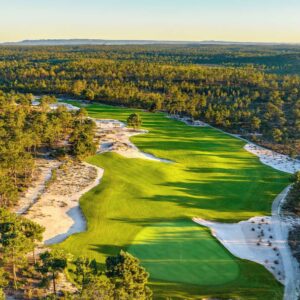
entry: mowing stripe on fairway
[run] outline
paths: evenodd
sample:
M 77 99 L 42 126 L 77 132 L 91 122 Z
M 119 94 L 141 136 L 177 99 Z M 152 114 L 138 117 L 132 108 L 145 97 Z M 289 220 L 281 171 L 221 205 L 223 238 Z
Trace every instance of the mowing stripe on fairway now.
M 101 184 L 83 196 L 80 203 L 89 226 L 86 232 L 70 236 L 61 246 L 75 255 L 86 255 L 103 263 L 108 255 L 115 255 L 122 248 L 139 257 L 150 273 L 154 291 L 157 296 L 167 297 L 192 298 L 201 295 L 236 297 L 244 299 L 281 299 L 283 288 L 262 266 L 235 258 L 204 229 L 192 223 L 191 219 L 196 216 L 206 219 L 224 222 L 236 222 L 258 215 L 269 215 L 272 201 L 279 192 L 287 185 L 289 176 L 261 164 L 257 158 L 243 149 L 243 142 L 211 128 L 195 128 L 167 118 L 161 113 L 154 114 L 140 111 L 143 121 L 143 128 L 149 130 L 148 134 L 136 136 L 131 140 L 143 151 L 175 162 L 174 165 L 137 159 L 128 159 L 112 153 L 107 153 L 89 158 L 89 162 L 105 169 L 104 177 Z M 115 119 L 125 121 L 128 115 L 135 110 L 94 104 L 86 107 L 91 117 Z

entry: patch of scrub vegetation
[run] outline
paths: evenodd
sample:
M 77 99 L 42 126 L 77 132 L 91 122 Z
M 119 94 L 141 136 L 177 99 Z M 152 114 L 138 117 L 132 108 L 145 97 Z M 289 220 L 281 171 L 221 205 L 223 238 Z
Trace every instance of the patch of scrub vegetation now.
M 131 139 L 142 151 L 173 161 L 173 165 L 137 159 L 128 159 L 113 153 L 107 153 L 89 158 L 89 162 L 105 169 L 101 184 L 81 198 L 81 206 L 88 223 L 88 231 L 70 237 L 60 245 L 77 256 L 83 254 L 104 264 L 106 256 L 115 255 L 122 249 L 133 252 L 149 270 L 152 287 L 155 297 L 190 298 L 204 296 L 250 299 L 281 299 L 283 290 L 281 285 L 261 266 L 235 258 L 220 245 L 206 230 L 193 224 L 191 218 L 197 216 L 206 219 L 228 222 L 236 222 L 257 215 L 269 215 L 272 201 L 279 192 L 287 185 L 289 176 L 261 164 L 258 158 L 243 150 L 244 142 L 211 128 L 195 128 L 167 118 L 164 114 L 158 113 L 153 114 L 139 111 L 143 121 L 143 128 L 149 130 L 148 134 L 137 136 Z M 91 117 L 115 119 L 125 121 L 134 110 L 94 104 L 86 107 Z M 168 267 L 163 268 L 163 260 L 169 259 Z

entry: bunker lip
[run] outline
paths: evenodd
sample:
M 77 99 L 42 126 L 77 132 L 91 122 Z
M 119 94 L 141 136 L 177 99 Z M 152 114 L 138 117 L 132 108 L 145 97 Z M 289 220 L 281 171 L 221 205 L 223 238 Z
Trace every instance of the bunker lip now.
M 113 152 L 117 153 L 127 158 L 137 158 L 166 163 L 172 163 L 172 161 L 165 159 L 159 158 L 151 154 L 140 151 L 130 140 L 131 137 L 142 134 L 146 134 L 149 132 L 146 130 L 126 128 L 126 124 L 120 121 L 111 119 L 93 119 L 96 123 L 97 126 L 96 135 L 99 138 L 100 142 L 98 153 Z
M 298 171 L 300 171 L 300 161 L 295 159 L 293 159 L 286 155 L 280 154 L 271 150 L 265 148 L 252 143 L 249 143 L 244 146 L 245 150 L 259 157 L 260 161 L 264 164 L 273 168 L 277 170 L 291 174 L 293 174 Z
M 254 217 L 246 221 L 242 221 L 238 223 L 231 224 L 212 222 L 199 218 L 193 218 L 193 221 L 210 229 L 213 236 L 217 238 L 222 243 L 225 248 L 231 252 L 234 256 L 256 262 L 264 266 L 267 270 L 271 272 L 278 281 L 284 284 L 285 280 L 285 275 L 283 261 L 281 253 L 282 253 L 282 248 L 285 247 L 284 240 L 276 239 L 274 232 L 274 225 L 271 217 L 263 216 Z
M 30 207 L 26 206 L 22 210 L 24 217 L 32 220 L 45 227 L 45 231 L 43 235 L 43 242 L 45 245 L 49 245 L 61 242 L 74 233 L 82 232 L 86 230 L 86 221 L 81 211 L 79 204 L 79 200 L 81 196 L 92 189 L 99 184 L 103 176 L 104 170 L 88 163 L 81 163 L 77 169 L 77 173 L 74 172 L 70 175 L 75 179 L 65 187 L 71 191 L 69 192 L 64 192 L 58 184 L 56 187 L 56 181 L 47 188 L 46 186 L 49 179 L 42 181 L 37 181 L 34 185 L 41 187 L 42 192 L 35 201 L 32 197 L 35 194 L 27 194 L 27 202 L 31 203 Z M 93 169 L 95 173 L 90 179 L 86 175 L 92 171 Z M 60 165 L 58 161 L 56 161 L 58 166 Z M 84 180 L 81 176 L 85 176 Z M 75 164 L 71 166 L 74 168 Z M 73 168 L 69 171 L 72 172 Z

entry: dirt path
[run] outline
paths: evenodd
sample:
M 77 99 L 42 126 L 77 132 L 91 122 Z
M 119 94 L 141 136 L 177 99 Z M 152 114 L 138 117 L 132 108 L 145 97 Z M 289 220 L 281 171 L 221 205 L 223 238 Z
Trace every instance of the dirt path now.
M 61 164 L 58 160 L 46 158 L 40 158 L 36 160 L 36 167 L 33 176 L 35 179 L 26 192 L 21 197 L 19 201 L 17 206 L 13 210 L 14 212 L 21 215 L 26 213 L 30 208 L 33 205 L 38 201 L 41 196 L 45 191 L 47 183 L 51 179 L 52 175 L 52 171 L 57 169 Z
M 274 234 L 277 240 L 283 241 L 283 244 L 280 250 L 283 261 L 284 270 L 285 274 L 285 285 L 284 300 L 295 300 L 299 299 L 300 287 L 300 272 L 299 265 L 297 261 L 293 256 L 290 248 L 288 244 L 288 238 L 289 232 L 291 225 L 288 219 L 284 217 L 281 213 L 281 208 L 289 191 L 290 186 L 277 196 L 273 203 L 272 208 L 272 216 L 274 227 Z

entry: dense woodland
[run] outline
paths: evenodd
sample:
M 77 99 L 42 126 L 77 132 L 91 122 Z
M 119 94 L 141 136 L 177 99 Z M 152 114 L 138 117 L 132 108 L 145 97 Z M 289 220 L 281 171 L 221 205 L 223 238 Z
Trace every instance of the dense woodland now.
M 289 212 L 290 213 L 300 216 L 300 172 L 298 172 L 292 176 L 292 185 L 288 194 L 286 203 L 284 204 L 283 208 Z
M 55 94 L 119 105 L 138 107 L 151 110 L 165 110 L 171 113 L 191 116 L 232 132 L 241 133 L 279 151 L 295 156 L 299 155 L 300 141 L 300 75 L 286 75 L 293 72 L 290 68 L 296 68 L 300 55 L 300 47 L 284 46 L 188 46 L 150 46 L 112 46 L 68 47 L 0 47 L 0 88 L 6 91 L 14 90 L 36 94 Z
M 6 60 L 17 60 L 22 59 L 40 61 L 63 62 L 69 60 L 77 60 L 78 58 L 95 59 L 106 59 L 149 62 L 172 64 L 189 64 L 238 66 L 242 66 L 251 64 L 260 69 L 270 73 L 287 74 L 300 74 L 300 45 L 242 45 L 240 44 L 222 45 L 213 44 L 201 45 L 194 44 L 150 45 L 134 45 L 74 46 L 36 46 L 32 47 L 28 46 L 1 46 L 1 59 Z

